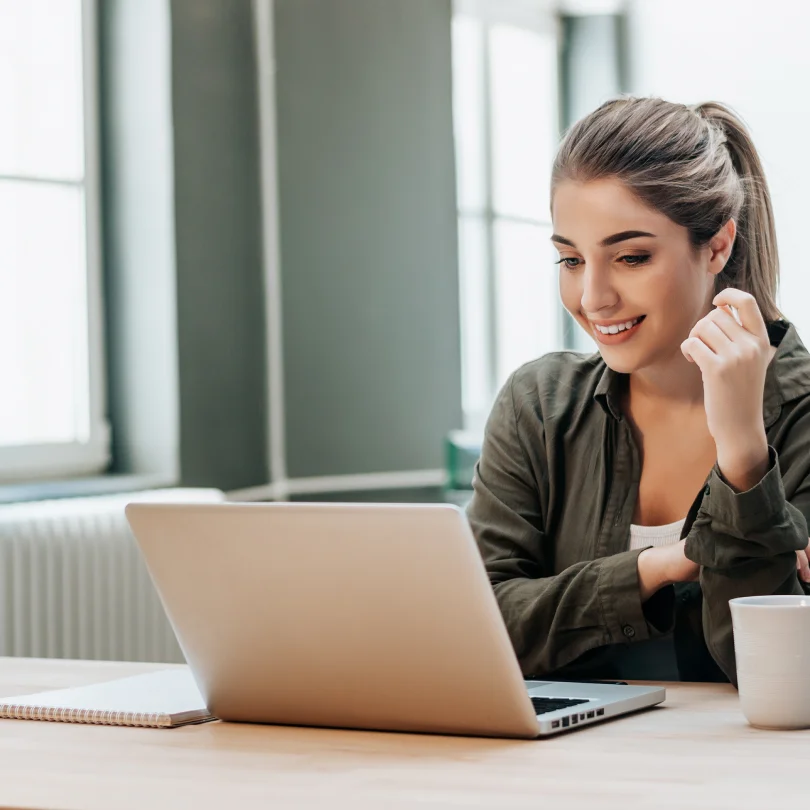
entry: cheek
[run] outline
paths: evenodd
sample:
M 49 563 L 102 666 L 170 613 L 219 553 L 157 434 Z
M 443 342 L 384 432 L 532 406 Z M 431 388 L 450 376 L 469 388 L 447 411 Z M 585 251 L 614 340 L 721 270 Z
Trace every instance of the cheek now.
M 704 308 L 704 301 L 706 293 L 701 284 L 701 279 L 694 274 L 689 266 L 677 266 L 670 269 L 670 272 L 663 274 L 656 285 L 658 292 L 657 296 L 663 309 L 669 312 L 674 322 L 692 318 Z
M 627 274 L 626 283 L 623 288 L 624 297 L 633 298 L 640 304 L 644 303 L 655 310 L 666 309 L 673 310 L 686 304 L 695 296 L 694 282 L 689 274 L 688 269 L 672 259 L 666 260 L 662 259 L 645 268 L 639 268 L 638 272 Z

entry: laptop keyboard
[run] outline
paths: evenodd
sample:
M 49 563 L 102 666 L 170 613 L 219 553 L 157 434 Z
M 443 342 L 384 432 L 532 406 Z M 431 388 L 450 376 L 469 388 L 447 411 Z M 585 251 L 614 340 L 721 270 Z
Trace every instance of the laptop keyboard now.
M 539 697 L 530 697 L 533 706 L 537 715 L 543 714 L 590 702 L 586 699 L 570 699 Z

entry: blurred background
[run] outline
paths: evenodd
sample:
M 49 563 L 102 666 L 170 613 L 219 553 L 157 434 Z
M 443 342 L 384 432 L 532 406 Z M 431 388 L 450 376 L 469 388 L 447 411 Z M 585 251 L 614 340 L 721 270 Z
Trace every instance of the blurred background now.
M 447 475 L 447 434 L 474 447 L 496 390 L 515 366 L 561 347 L 592 351 L 590 339 L 568 322 L 557 299 L 548 205 L 549 170 L 561 131 L 616 93 L 653 94 L 688 103 L 717 98 L 734 106 L 751 126 L 772 185 L 783 264 L 782 306 L 803 332 L 810 320 L 800 303 L 810 285 L 801 257 L 809 171 L 802 158 L 809 114 L 802 93 L 810 56 L 803 42 L 810 11 L 788 0 L 682 0 L 677 6 L 662 0 L 172 0 L 0 0 L 0 373 L 0 471 L 13 499 L 43 491 L 32 484 L 71 477 L 73 489 L 133 488 L 156 483 L 214 487 L 252 499 L 382 493 L 389 499 L 438 497 Z
M 83 514 L 120 515 L 120 497 L 174 487 L 236 499 L 465 500 L 484 423 L 495 393 L 515 366 L 555 349 L 594 350 L 561 310 L 550 243 L 549 171 L 560 135 L 570 123 L 618 93 L 652 94 L 689 104 L 714 98 L 732 105 L 750 125 L 771 183 L 782 262 L 781 307 L 804 335 L 810 334 L 810 315 L 804 309 L 810 278 L 802 259 L 810 171 L 804 159 L 810 112 L 803 96 L 810 69 L 810 5 L 779 0 L 325 0 L 0 0 L 0 499 L 10 504 L 0 516 L 18 556 L 23 537 L 89 536 L 103 546 L 107 535 Z M 46 549 L 40 558 L 7 558 L 16 583 L 56 562 Z M 65 590 L 119 586 L 81 584 L 90 563 L 78 562 L 64 574 Z M 45 617 L 14 637 L 35 636 L 56 649 Z M 94 654 L 92 626 L 77 652 Z

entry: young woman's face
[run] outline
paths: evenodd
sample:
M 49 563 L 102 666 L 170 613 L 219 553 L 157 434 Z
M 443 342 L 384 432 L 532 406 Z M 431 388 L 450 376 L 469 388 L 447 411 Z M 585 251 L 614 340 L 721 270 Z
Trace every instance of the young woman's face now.
M 556 189 L 552 204 L 553 242 L 561 258 L 559 281 L 563 304 L 580 325 L 595 339 L 606 364 L 618 372 L 629 373 L 671 358 L 696 322 L 709 311 L 714 289 L 714 277 L 705 251 L 696 251 L 690 244 L 687 231 L 664 215 L 645 206 L 617 179 L 603 179 L 583 183 L 564 181 Z

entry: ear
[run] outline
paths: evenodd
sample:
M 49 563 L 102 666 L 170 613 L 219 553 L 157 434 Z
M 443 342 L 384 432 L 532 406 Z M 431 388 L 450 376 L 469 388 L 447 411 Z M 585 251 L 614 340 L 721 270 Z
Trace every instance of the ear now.
M 737 230 L 735 219 L 729 219 L 711 239 L 708 244 L 709 250 L 709 272 L 715 275 L 719 274 L 724 268 L 729 259 L 733 248 Z

